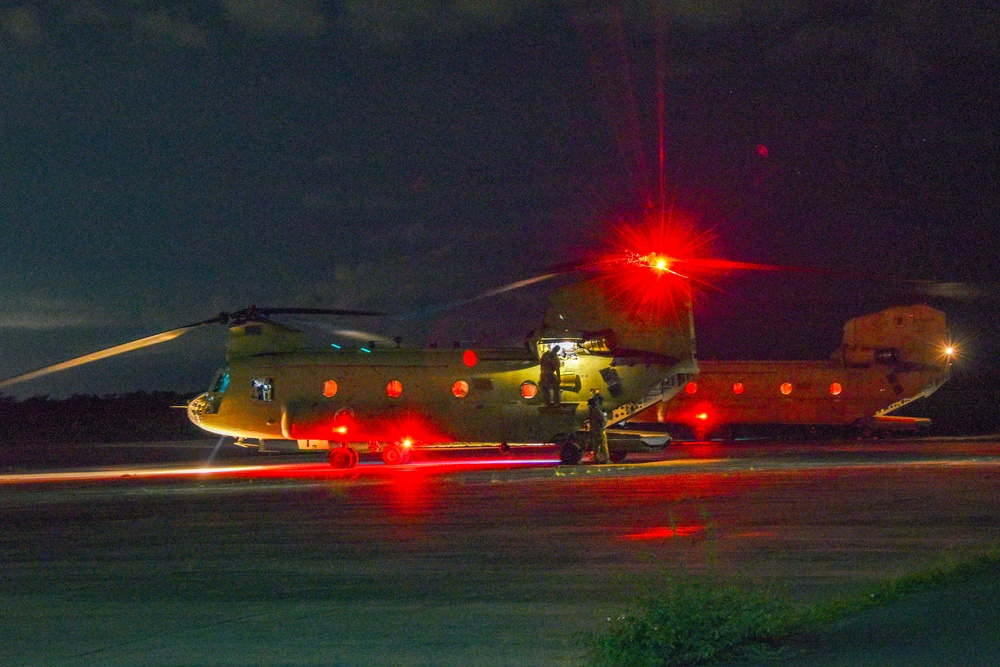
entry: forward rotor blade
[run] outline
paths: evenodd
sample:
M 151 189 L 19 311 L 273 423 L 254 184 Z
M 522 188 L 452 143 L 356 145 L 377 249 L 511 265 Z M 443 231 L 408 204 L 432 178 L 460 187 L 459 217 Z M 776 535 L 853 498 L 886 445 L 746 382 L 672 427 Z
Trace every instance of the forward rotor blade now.
M 16 384 L 117 355 L 173 340 L 191 330 L 204 324 L 217 322 L 217 319 L 190 325 L 143 338 L 102 350 L 84 355 L 0 381 L 0 389 Z
M 274 314 L 376 316 L 384 316 L 381 312 L 356 310 L 305 308 L 260 308 L 252 306 L 244 310 L 234 313 L 221 313 L 215 317 L 178 328 L 84 355 L 0 381 L 0 389 L 89 363 L 154 345 L 170 341 L 194 329 L 204 325 L 215 324 L 231 325 L 232 323 Z

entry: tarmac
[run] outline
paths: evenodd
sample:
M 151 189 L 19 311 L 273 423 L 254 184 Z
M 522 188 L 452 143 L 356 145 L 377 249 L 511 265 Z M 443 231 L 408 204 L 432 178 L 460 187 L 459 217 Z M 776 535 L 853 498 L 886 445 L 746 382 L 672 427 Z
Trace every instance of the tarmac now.
M 791 600 L 812 601 L 864 590 L 881 580 L 918 569 L 946 557 L 961 558 L 1000 546 L 1000 441 L 987 440 L 702 444 L 672 445 L 666 453 L 619 465 L 559 467 L 553 452 L 429 454 L 395 469 L 371 462 L 349 471 L 332 470 L 317 458 L 256 458 L 228 449 L 204 468 L 214 442 L 68 447 L 47 454 L 59 469 L 7 451 L 0 474 L 0 665 L 581 665 L 585 635 L 600 630 L 662 575 L 711 572 L 734 576 Z M 1000 632 L 1000 577 L 988 572 L 941 590 L 923 592 L 794 641 L 765 665 L 996 665 Z

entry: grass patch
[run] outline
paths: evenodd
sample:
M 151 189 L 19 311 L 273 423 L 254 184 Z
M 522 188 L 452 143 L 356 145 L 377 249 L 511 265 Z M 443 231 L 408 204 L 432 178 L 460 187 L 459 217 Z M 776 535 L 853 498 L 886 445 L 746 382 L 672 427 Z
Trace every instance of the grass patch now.
M 663 667 L 706 664 L 723 659 L 776 654 L 777 649 L 791 636 L 821 629 L 832 623 L 874 608 L 891 604 L 915 593 L 942 588 L 978 575 L 1000 564 L 1000 551 L 989 551 L 962 559 L 946 558 L 919 570 L 886 580 L 865 592 L 836 598 L 803 607 L 751 590 L 749 586 L 722 580 L 712 575 L 667 576 L 654 592 L 640 598 L 632 609 L 610 622 L 608 628 L 587 638 L 588 663 L 594 667 Z
M 850 596 L 839 597 L 810 606 L 798 613 L 790 629 L 799 632 L 817 629 L 842 619 L 862 613 L 870 609 L 886 606 L 916 593 L 938 589 L 963 581 L 1000 565 L 1000 551 L 991 550 L 961 559 L 951 556 L 945 557 L 934 563 L 918 570 L 885 580 L 866 592 Z
M 659 590 L 638 600 L 634 609 L 613 620 L 606 632 L 589 637 L 587 642 L 591 664 L 600 667 L 661 667 L 707 663 L 723 657 L 765 650 L 775 644 L 775 637 L 781 636 L 789 613 L 782 603 L 731 583 L 720 583 L 709 575 L 682 577 L 671 576 Z

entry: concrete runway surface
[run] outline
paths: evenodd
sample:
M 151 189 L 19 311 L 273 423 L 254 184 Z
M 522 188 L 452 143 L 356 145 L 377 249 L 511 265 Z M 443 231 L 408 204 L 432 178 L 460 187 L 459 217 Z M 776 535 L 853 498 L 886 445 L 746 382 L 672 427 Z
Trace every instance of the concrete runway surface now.
M 202 467 L 215 442 L 171 443 L 158 446 L 71 447 L 48 453 L 64 470 L 27 470 L 8 454 L 0 474 L 0 665 L 580 665 L 583 634 L 603 627 L 659 574 L 716 569 L 803 601 L 856 590 L 877 579 L 929 564 L 940 557 L 1000 546 L 1000 441 L 951 440 L 671 445 L 666 453 L 612 466 L 558 466 L 552 449 L 524 450 L 509 458 L 462 452 L 427 454 L 416 464 L 392 468 L 373 462 L 348 471 L 331 470 L 319 457 L 248 457 L 241 451 L 223 450 L 209 469 Z M 836 651 L 845 647 L 836 634 L 812 639 L 803 665 L 870 664 Z M 80 459 L 134 461 L 126 465 L 71 468 Z M 963 638 L 943 636 L 942 649 L 968 647 Z M 972 650 L 998 650 L 982 636 Z

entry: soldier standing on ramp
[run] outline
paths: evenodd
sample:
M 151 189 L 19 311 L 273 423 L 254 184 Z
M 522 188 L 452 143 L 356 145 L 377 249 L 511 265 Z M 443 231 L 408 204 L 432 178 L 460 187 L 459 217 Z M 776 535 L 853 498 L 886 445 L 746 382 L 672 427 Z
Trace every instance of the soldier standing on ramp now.
M 556 345 L 541 355 L 540 360 L 541 373 L 540 384 L 545 402 L 547 406 L 559 406 L 561 402 L 560 354 L 561 346 Z
M 588 411 L 590 442 L 594 455 L 594 463 L 602 464 L 609 463 L 610 460 L 607 437 L 605 430 L 606 418 L 602 409 L 603 399 L 598 388 L 592 388 L 591 396 L 588 400 Z

